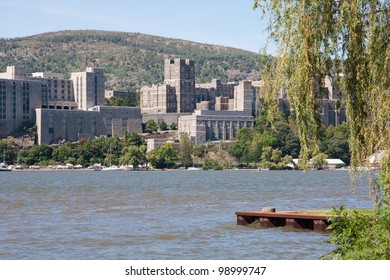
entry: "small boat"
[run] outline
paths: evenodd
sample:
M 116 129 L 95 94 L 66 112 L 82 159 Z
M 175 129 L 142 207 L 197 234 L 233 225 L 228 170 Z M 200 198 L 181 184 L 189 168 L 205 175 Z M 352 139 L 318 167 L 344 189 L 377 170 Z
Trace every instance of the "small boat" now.
M 123 171 L 124 169 L 118 166 L 113 165 L 108 167 L 104 166 L 101 169 L 101 171 Z
M 201 171 L 204 169 L 201 167 L 188 167 L 188 171 Z
M 0 171 L 12 171 L 12 166 L 9 166 L 4 163 L 0 163 Z
M 0 163 L 0 171 L 12 171 L 12 166 L 8 166 L 5 162 L 5 149 L 3 149 L 3 162 Z
M 123 171 L 124 169 L 118 166 L 114 165 L 111 164 L 111 144 L 108 151 L 110 166 L 105 166 L 105 164 L 102 166 L 101 171 Z

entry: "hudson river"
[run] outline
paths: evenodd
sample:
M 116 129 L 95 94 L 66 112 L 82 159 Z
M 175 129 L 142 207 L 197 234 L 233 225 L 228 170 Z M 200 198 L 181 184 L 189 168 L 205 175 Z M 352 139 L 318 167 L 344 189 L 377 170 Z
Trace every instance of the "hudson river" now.
M 294 231 L 281 228 L 257 229 L 236 225 L 235 211 L 259 210 L 263 207 L 274 207 L 279 210 L 329 209 L 343 205 L 352 208 L 370 208 L 373 203 L 366 183 L 358 181 L 352 192 L 348 171 L 314 171 L 308 172 L 290 171 L 139 171 L 105 172 L 81 171 L 33 171 L 29 172 L 0 172 L 0 259 L 149 259 L 318 259 L 334 248 L 326 242 L 329 235 L 310 231 Z

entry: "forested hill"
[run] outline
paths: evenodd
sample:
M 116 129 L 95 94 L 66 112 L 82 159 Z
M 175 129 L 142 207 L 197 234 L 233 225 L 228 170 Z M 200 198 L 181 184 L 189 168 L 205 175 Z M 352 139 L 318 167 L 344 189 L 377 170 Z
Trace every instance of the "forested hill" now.
M 24 66 L 27 73 L 43 71 L 61 73 L 68 77 L 70 72 L 84 71 L 87 66 L 93 66 L 103 68 L 106 73 L 107 82 L 106 89 L 112 89 L 133 90 L 141 86 L 159 83 L 163 82 L 163 62 L 165 58 L 172 57 L 195 59 L 197 83 L 209 82 L 213 78 L 217 78 L 226 82 L 247 79 L 255 80 L 259 79 L 261 58 L 259 54 L 238 49 L 214 45 L 198 43 L 176 39 L 172 39 L 135 33 L 96 31 L 59 31 L 61 32 L 46 33 L 23 38 L 7 39 L 0 39 L 0 72 L 4 72 L 7 65 Z

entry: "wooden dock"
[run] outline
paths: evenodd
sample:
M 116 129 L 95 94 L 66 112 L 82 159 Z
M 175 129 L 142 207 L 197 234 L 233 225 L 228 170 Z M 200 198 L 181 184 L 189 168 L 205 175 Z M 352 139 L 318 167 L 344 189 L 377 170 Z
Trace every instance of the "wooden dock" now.
M 249 225 L 258 227 L 263 228 L 282 227 L 286 227 L 294 229 L 306 229 L 323 232 L 328 232 L 327 228 L 330 225 L 329 218 L 334 217 L 338 217 L 331 215 L 310 213 L 310 211 L 273 211 L 262 211 L 240 212 L 236 212 L 237 220 L 237 225 L 242 225 L 246 226 Z

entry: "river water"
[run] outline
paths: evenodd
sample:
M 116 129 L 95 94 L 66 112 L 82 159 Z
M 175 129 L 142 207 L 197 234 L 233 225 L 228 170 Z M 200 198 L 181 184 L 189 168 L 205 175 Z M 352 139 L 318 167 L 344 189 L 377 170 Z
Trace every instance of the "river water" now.
M 149 260 L 162 259 L 317 259 L 335 248 L 326 242 L 329 235 L 310 231 L 294 231 L 281 228 L 259 229 L 237 226 L 235 212 L 258 210 L 264 207 L 274 207 L 278 210 L 329 209 L 343 205 L 352 208 L 369 208 L 373 204 L 366 181 L 356 185 L 352 192 L 348 171 L 342 171 L 148 171 L 99 172 L 87 171 L 33 171 L 29 172 L 0 172 L 0 259 L 145 259 Z

